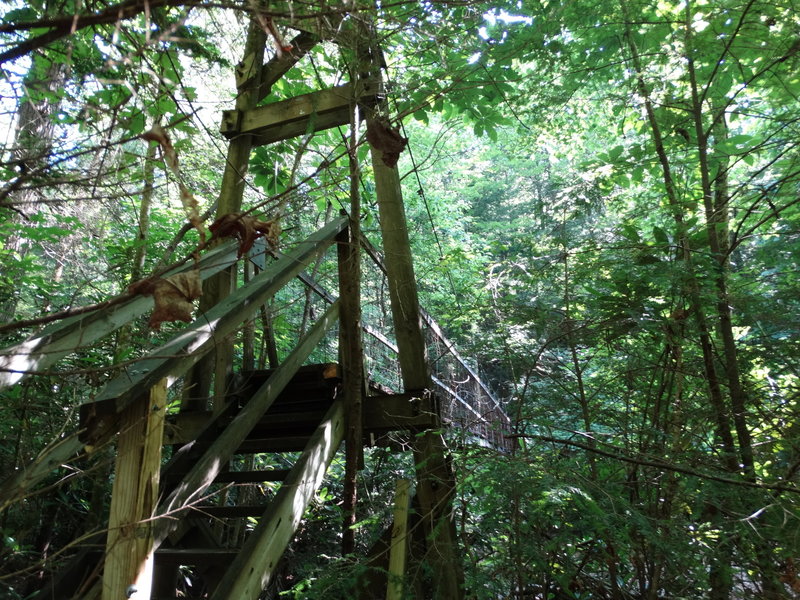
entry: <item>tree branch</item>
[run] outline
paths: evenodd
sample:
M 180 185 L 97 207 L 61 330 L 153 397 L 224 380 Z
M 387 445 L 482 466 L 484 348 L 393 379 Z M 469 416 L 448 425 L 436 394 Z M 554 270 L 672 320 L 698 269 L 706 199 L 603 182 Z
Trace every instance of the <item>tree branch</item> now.
M 131 18 L 144 11 L 146 6 L 150 10 L 161 7 L 180 6 L 191 7 L 203 4 L 202 0 L 127 0 L 99 12 L 80 15 L 75 15 L 30 23 L 8 24 L 0 25 L 0 33 L 5 33 L 43 27 L 50 27 L 49 31 L 19 43 L 0 55 L 0 64 L 19 58 L 35 50 L 43 47 L 59 39 L 71 35 L 79 30 L 95 25 L 107 24 Z
M 571 440 L 530 434 L 514 434 L 505 436 L 507 438 L 521 438 L 572 446 L 590 452 L 616 460 L 633 464 L 671 471 L 712 481 L 733 485 L 759 489 L 772 490 L 800 494 L 800 488 L 778 484 L 761 483 L 725 477 L 701 472 L 686 466 L 673 464 L 657 460 L 628 456 L 615 452 L 607 451 Z

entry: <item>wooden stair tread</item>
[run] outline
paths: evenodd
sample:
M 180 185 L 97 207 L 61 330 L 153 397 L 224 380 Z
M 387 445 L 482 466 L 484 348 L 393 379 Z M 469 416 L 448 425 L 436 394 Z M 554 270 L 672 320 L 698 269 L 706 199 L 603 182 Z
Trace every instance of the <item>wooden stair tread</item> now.
M 245 440 L 236 450 L 235 454 L 250 454 L 274 452 L 285 452 L 300 451 L 304 449 L 310 438 L 311 432 L 307 435 L 281 436 L 258 438 L 253 438 Z
M 222 506 L 196 506 L 190 516 L 190 518 L 202 517 L 223 518 L 231 518 L 258 517 L 262 516 L 268 505 L 263 504 L 257 505 L 244 505 Z
M 238 549 L 222 548 L 159 548 L 154 552 L 156 560 L 162 563 L 166 562 L 176 564 L 191 565 L 217 564 L 223 560 L 232 561 L 240 551 Z
M 281 481 L 289 474 L 289 469 L 270 469 L 272 470 L 249 471 L 231 471 L 220 473 L 214 481 L 221 483 L 256 483 Z

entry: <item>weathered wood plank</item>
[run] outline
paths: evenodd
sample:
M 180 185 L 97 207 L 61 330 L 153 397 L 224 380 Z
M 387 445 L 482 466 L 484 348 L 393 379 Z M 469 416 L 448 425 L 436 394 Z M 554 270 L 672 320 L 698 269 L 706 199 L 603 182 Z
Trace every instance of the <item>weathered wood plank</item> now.
M 399 479 L 396 485 L 395 502 L 393 512 L 393 523 L 391 535 L 388 575 L 388 582 L 386 600 L 401 600 L 403 596 L 403 580 L 405 573 L 405 569 L 407 553 L 407 527 L 410 498 L 410 481 L 406 479 Z
M 156 527 L 155 546 L 159 546 L 176 524 L 175 515 L 195 499 L 199 499 L 213 482 L 255 425 L 289 382 L 298 368 L 307 358 L 325 334 L 338 319 L 338 311 L 339 307 L 338 303 L 331 306 L 299 343 L 293 352 L 259 389 L 247 404 L 208 448 L 177 487 L 159 507 L 159 514 L 170 516 L 159 520 Z
M 299 244 L 290 252 L 283 256 L 252 280 L 248 285 L 238 289 L 217 305 L 205 313 L 165 344 L 135 364 L 127 368 L 124 373 L 109 382 L 93 401 L 81 406 L 81 422 L 87 429 L 86 439 L 105 435 L 116 427 L 116 417 L 136 396 L 139 390 L 148 389 L 160 379 L 168 377 L 172 380 L 181 376 L 207 352 L 213 348 L 216 341 L 231 333 L 244 321 L 250 318 L 266 301 L 331 244 L 333 238 L 344 226 L 346 221 L 340 218 L 333 221 Z
M 347 84 L 298 96 L 249 110 L 236 110 L 224 111 L 220 133 L 229 138 L 245 134 L 253 135 L 253 145 L 263 145 L 301 135 L 309 131 L 318 131 L 350 123 L 350 103 L 353 97 L 352 85 Z M 359 101 L 366 104 L 374 103 L 377 94 L 378 86 L 371 83 L 365 83 Z
M 123 427 L 118 439 L 116 468 L 111 502 L 102 587 L 102 600 L 114 600 L 131 596 L 128 586 L 133 586 L 142 598 L 149 598 L 152 584 L 153 562 L 153 518 L 159 493 L 159 476 L 164 417 L 166 410 L 167 389 L 166 380 L 161 380 L 149 393 L 127 408 L 122 419 Z
M 107 308 L 101 308 L 85 314 L 71 317 L 50 325 L 23 342 L 0 350 L 0 390 L 19 382 L 32 371 L 41 371 L 77 349 L 88 346 L 145 313 L 153 307 L 153 297 L 137 295 Z M 207 253 L 199 261 L 200 275 L 204 280 L 235 263 L 237 259 L 237 244 L 230 240 Z M 194 264 L 188 264 L 167 272 L 161 276 L 166 277 L 193 269 Z
M 212 596 L 212 600 L 256 600 L 269 582 L 286 546 L 293 536 L 307 506 L 323 479 L 329 465 L 343 438 L 345 426 L 344 406 L 341 400 L 337 400 L 331 408 L 311 439 L 300 457 L 244 546 L 223 577 Z
M 409 394 L 399 394 L 386 396 L 368 396 L 363 403 L 363 427 L 366 432 L 381 433 L 406 430 L 419 431 L 440 426 L 435 399 L 431 395 Z
M 243 441 L 241 445 L 236 448 L 235 454 L 277 453 L 278 452 L 291 452 L 303 450 L 309 439 L 309 435 L 297 435 L 295 436 L 288 436 L 250 439 Z

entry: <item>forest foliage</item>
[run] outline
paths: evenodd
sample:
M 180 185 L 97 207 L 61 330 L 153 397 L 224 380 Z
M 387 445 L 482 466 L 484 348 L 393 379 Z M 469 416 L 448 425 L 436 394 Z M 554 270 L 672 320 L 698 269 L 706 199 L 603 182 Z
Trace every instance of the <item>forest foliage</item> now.
M 504 453 L 454 440 L 453 459 L 459 487 L 454 507 L 470 598 L 769 598 L 800 596 L 798 523 L 800 305 L 800 14 L 791 0 L 523 0 L 512 2 L 379 3 L 316 7 L 375 23 L 382 41 L 391 115 L 409 141 L 400 168 L 422 302 L 499 392 L 513 421 L 514 452 Z M 176 1 L 74 2 L 8 2 L 0 14 L 0 122 L 7 127 L 0 163 L 0 330 L 3 347 L 21 340 L 53 314 L 104 301 L 198 249 L 201 228 L 188 226 L 186 217 L 212 224 L 225 154 L 218 117 L 234 103 L 233 67 L 240 59 L 251 4 Z M 260 223 L 281 220 L 281 245 L 291 246 L 350 203 L 345 127 L 257 148 L 250 159 L 243 209 Z M 142 322 L 99 345 L 79 349 L 56 366 L 2 392 L 0 462 L 4 474 L 20 468 L 75 421 L 75 408 L 114 374 L 113 364 L 134 359 L 164 336 Z M 89 473 L 56 486 L 2 512 L 0 592 L 19 599 L 36 590 L 48 553 L 47 569 L 57 568 L 60 550 L 82 532 L 104 505 L 108 472 L 82 464 Z M 352 51 L 324 42 L 272 87 L 270 101 L 346 82 L 355 68 Z M 339 587 L 352 573 L 349 563 L 320 561 L 304 541 L 292 552 L 298 568 L 285 581 L 290 598 L 347 596 Z M 402 460 L 377 450 L 367 455 L 361 545 L 377 533 L 393 478 L 409 468 Z M 335 539 L 336 488 L 320 496 L 304 527 L 309 540 Z M 372 242 L 381 243 L 367 164 L 362 165 L 362 228 Z M 276 355 L 288 353 L 300 326 L 282 313 L 277 300 L 272 325 Z M 168 132 L 180 169 L 146 136 L 156 125 Z M 197 202 L 196 214 L 187 214 L 187 193 Z M 268 334 L 255 334 L 267 354 Z M 366 140 L 356 154 L 366 163 Z

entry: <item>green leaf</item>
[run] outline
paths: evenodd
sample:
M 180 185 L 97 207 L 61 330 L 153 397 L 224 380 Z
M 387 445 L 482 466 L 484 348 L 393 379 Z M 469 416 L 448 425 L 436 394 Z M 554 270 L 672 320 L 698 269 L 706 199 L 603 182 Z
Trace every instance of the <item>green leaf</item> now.
M 136 111 L 132 116 L 129 123 L 128 127 L 128 131 L 129 135 L 133 136 L 138 135 L 144 131 L 145 127 L 145 115 L 140 111 Z
M 657 243 L 665 245 L 669 245 L 669 238 L 667 234 L 661 227 L 655 226 L 653 229 L 653 236 Z
M 29 7 L 20 8 L 11 10 L 3 15 L 2 22 L 16 24 L 36 21 L 38 18 L 36 11 Z
M 637 243 L 641 242 L 641 238 L 638 230 L 631 223 L 626 223 L 621 225 L 621 232 L 624 237 L 629 240 Z

